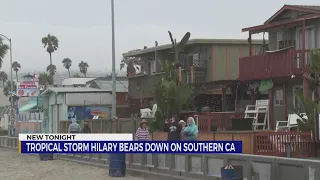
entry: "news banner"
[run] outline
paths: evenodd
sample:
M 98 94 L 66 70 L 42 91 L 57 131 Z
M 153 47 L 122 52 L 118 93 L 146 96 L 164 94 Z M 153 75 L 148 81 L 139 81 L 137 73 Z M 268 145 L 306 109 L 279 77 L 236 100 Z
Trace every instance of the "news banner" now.
M 133 141 L 133 134 L 19 134 L 19 140 L 18 149 L 19 153 L 28 154 L 55 153 L 69 154 L 76 153 L 147 153 L 196 153 L 200 154 L 207 153 L 242 153 L 242 141 Z

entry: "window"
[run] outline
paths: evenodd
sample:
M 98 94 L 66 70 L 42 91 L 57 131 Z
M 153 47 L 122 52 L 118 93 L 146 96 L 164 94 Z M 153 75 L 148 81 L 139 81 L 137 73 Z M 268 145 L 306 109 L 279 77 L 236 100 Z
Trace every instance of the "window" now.
M 275 105 L 283 105 L 283 90 L 281 89 L 279 89 L 275 91 L 275 97 L 274 95 L 275 98 L 275 102 L 274 100 Z
M 154 60 L 153 59 L 150 63 L 150 67 L 151 73 L 156 73 L 156 61 Z

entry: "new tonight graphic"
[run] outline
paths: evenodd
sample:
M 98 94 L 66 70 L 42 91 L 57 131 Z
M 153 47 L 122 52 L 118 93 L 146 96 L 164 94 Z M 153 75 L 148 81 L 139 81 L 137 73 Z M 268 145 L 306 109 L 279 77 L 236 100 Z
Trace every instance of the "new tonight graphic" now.
M 184 141 L 173 142 L 165 141 L 135 141 L 129 140 L 132 136 L 130 137 L 123 134 L 122 138 L 113 134 L 103 134 L 103 137 L 95 135 L 92 136 L 83 134 L 74 135 L 66 134 L 57 134 L 53 135 L 51 134 L 25 135 L 19 136 L 19 153 L 27 153 L 25 154 L 40 153 L 202 153 L 242 153 L 242 141 Z

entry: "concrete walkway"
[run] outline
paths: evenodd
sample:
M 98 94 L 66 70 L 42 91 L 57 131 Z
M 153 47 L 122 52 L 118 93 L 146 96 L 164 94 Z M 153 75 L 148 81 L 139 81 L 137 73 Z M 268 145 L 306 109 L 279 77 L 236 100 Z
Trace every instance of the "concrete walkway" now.
M 128 176 L 124 178 L 113 178 L 108 176 L 108 169 L 85 165 L 74 163 L 67 161 L 60 160 L 46 161 L 40 161 L 38 156 L 24 155 L 19 154 L 16 152 L 8 150 L 0 149 L 0 179 L 3 180 L 103 180 L 109 180 L 113 179 L 120 180 L 143 180 L 140 178 L 132 177 Z

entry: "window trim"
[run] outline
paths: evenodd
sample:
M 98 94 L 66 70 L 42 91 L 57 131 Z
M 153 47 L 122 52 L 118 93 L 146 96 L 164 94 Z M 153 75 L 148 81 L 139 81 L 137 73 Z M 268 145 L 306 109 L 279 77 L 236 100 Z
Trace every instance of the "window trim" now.
M 274 96 L 274 106 L 283 106 L 284 105 L 284 101 L 283 94 L 284 94 L 283 89 L 275 89 Z M 277 100 L 277 91 L 278 91 L 282 92 L 282 96 L 280 100 Z M 279 101 L 279 103 L 276 102 Z

